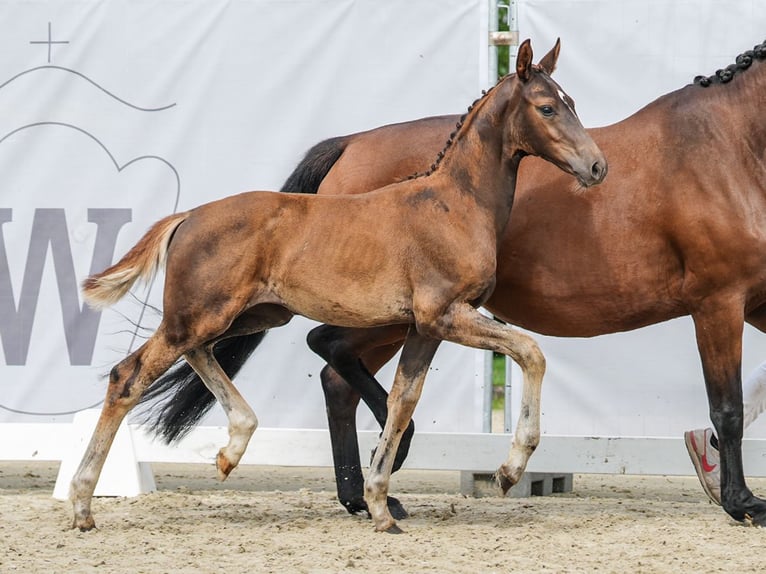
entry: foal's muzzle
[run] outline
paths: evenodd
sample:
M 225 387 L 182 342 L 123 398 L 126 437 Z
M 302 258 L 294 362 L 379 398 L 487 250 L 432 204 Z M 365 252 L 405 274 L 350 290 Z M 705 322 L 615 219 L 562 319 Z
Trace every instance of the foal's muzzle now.
M 605 158 L 602 155 L 585 164 L 581 169 L 575 169 L 574 174 L 580 184 L 584 187 L 590 187 L 598 184 L 602 182 L 606 176 L 608 171 L 608 164 Z

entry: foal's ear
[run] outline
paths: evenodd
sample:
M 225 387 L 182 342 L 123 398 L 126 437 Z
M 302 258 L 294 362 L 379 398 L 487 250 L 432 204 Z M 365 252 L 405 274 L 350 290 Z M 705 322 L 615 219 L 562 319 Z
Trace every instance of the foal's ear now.
M 560 50 L 560 38 L 558 38 L 553 48 L 543 57 L 539 63 L 539 67 L 549 75 L 551 75 L 555 69 L 559 54 Z
M 516 63 L 516 73 L 520 81 L 526 82 L 530 79 L 532 67 L 532 59 L 533 55 L 530 40 L 526 39 L 519 47 Z

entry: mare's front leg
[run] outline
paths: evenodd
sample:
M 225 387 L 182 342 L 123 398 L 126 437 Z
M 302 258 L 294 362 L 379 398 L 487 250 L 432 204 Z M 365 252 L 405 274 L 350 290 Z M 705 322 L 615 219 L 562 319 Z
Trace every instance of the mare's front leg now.
M 441 341 L 418 334 L 414 326 L 408 331 L 394 381 L 388 400 L 388 417 L 371 465 L 365 485 L 365 499 L 376 530 L 397 533 L 401 532 L 389 510 L 387 503 L 389 484 L 395 457 L 401 438 L 407 428 L 422 391 L 423 384 L 430 364 Z
M 717 433 L 720 453 L 721 503 L 725 511 L 737 521 L 750 520 L 755 525 L 766 526 L 766 500 L 755 497 L 746 485 L 743 468 L 741 445 L 743 430 L 743 412 L 741 374 L 742 334 L 744 323 L 741 305 L 722 305 L 717 301 L 708 303 L 709 307 L 693 313 L 698 347 L 702 363 L 710 410 L 710 416 Z
M 523 374 L 523 386 L 520 413 L 507 461 L 498 468 L 497 480 L 504 493 L 520 480 L 530 457 L 540 442 L 540 405 L 542 380 L 545 372 L 545 358 L 534 339 L 523 333 L 486 317 L 467 303 L 453 303 L 443 315 L 418 324 L 418 328 L 428 336 L 445 340 L 476 348 L 502 353 L 512 358 L 521 367 Z
M 91 511 L 92 497 L 102 469 L 118 429 L 125 416 L 136 403 L 148 385 L 168 369 L 181 354 L 165 340 L 163 331 L 158 331 L 145 344 L 113 368 L 110 374 L 106 396 L 98 422 L 78 468 L 73 477 L 70 487 L 70 496 L 73 506 L 74 514 L 73 527 L 85 531 L 93 529 L 96 525 Z
M 310 332 L 307 339 L 310 348 L 327 361 L 328 365 L 321 372 L 322 386 L 325 398 L 335 471 L 337 493 L 341 504 L 352 514 L 368 510 L 364 497 L 362 467 L 360 459 L 356 423 L 356 409 L 361 396 L 382 428 L 386 422 L 388 393 L 370 373 L 380 369 L 400 348 L 407 331 L 407 325 L 394 325 L 380 328 L 358 329 L 321 325 Z M 393 471 L 398 470 L 406 457 L 414 431 L 414 425 L 411 421 L 401 440 L 394 463 Z M 389 510 L 396 519 L 406 518 L 407 512 L 396 498 L 388 497 Z

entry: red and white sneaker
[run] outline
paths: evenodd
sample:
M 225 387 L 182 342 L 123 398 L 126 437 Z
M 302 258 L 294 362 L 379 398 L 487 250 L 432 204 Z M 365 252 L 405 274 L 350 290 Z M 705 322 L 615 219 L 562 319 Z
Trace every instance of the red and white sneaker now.
M 712 446 L 710 441 L 714 431 L 710 428 L 688 431 L 684 433 L 685 444 L 703 489 L 710 499 L 717 505 L 721 505 L 720 472 L 720 463 L 718 450 Z

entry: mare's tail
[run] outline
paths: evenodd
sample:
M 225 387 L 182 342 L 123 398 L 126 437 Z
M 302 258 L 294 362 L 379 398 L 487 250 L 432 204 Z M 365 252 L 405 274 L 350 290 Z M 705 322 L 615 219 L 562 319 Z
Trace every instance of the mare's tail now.
M 156 271 L 165 265 L 168 247 L 177 228 L 188 216 L 188 211 L 169 216 L 157 222 L 121 260 L 101 273 L 90 276 L 82 283 L 82 293 L 85 300 L 90 306 L 96 309 L 102 309 L 115 303 L 123 297 L 137 280 L 149 281 Z
M 188 363 L 181 361 L 150 385 L 139 403 L 151 403 L 144 409 L 142 418 L 152 432 L 169 443 L 180 439 L 188 433 L 210 409 L 215 402 L 214 397 Z M 285 192 L 316 194 L 323 179 L 345 150 L 347 143 L 347 138 L 339 137 L 322 141 L 311 148 L 286 180 L 280 191 Z M 265 331 L 226 339 L 217 343 L 213 350 L 215 358 L 230 379 L 234 378 L 265 336 Z

